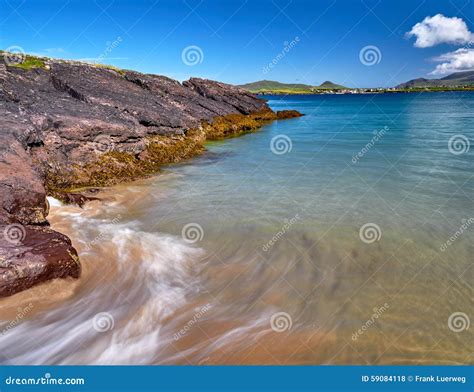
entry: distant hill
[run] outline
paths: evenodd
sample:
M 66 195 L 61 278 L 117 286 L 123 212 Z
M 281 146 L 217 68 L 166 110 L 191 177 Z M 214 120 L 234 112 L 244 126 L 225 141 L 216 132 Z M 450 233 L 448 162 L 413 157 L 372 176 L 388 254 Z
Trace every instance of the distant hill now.
M 266 92 L 311 92 L 312 86 L 305 84 L 290 84 L 282 83 L 275 81 L 263 80 L 238 86 L 255 93 Z
M 422 78 L 414 79 L 396 86 L 396 88 L 409 88 L 432 87 L 436 87 L 449 86 L 449 87 L 474 85 L 474 71 L 465 71 L 451 74 L 445 77 L 438 79 L 428 79 Z
M 341 89 L 345 89 L 346 87 L 333 83 L 329 81 L 326 81 L 319 86 L 313 86 L 305 84 L 296 84 L 282 83 L 275 81 L 264 80 L 255 82 L 242 85 L 238 86 L 254 93 L 261 93 L 265 92 L 278 93 L 310 93 L 316 90 L 321 89 L 331 89 L 336 90 Z
M 325 82 L 315 88 L 324 89 L 331 89 L 335 90 L 342 89 L 346 89 L 348 88 L 341 85 L 336 84 L 330 81 L 325 81 Z

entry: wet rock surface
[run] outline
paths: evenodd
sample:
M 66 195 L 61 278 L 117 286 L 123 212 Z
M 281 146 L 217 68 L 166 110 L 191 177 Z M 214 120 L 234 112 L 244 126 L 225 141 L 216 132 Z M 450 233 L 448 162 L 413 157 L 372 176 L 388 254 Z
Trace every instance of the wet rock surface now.
M 25 69 L 7 65 L 0 56 L 0 292 L 0 296 L 9 295 L 50 279 L 80 276 L 80 267 L 76 252 L 67 237 L 50 229 L 47 222 L 48 207 L 46 196 L 60 190 L 64 201 L 82 204 L 87 199 L 73 190 L 74 185 L 104 185 L 107 179 L 129 179 L 154 171 L 160 163 L 185 159 L 202 150 L 202 142 L 206 137 L 203 124 L 211 124 L 219 117 L 230 116 L 225 129 L 219 130 L 218 137 L 225 136 L 235 116 L 240 125 L 232 128 L 241 132 L 253 129 L 265 121 L 284 117 L 273 113 L 264 101 L 242 89 L 209 80 L 193 78 L 183 83 L 162 76 L 141 74 L 137 72 L 111 69 L 106 67 L 51 60 L 44 67 Z M 253 117 L 251 125 L 246 125 L 247 117 L 262 112 L 265 118 Z M 21 241 L 8 237 L 13 227 Z
M 79 278 L 81 269 L 77 254 L 70 241 L 66 236 L 45 226 L 10 224 L 11 225 L 0 225 L 0 262 L 0 296 L 8 296 L 45 281 L 57 278 Z

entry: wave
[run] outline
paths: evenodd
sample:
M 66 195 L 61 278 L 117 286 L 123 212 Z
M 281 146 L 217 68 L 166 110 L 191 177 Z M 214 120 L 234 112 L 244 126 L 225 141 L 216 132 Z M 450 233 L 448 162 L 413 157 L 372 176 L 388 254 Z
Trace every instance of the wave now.
M 3 356 L 12 364 L 142 364 L 155 362 L 159 356 L 160 348 L 169 344 L 170 334 L 163 334 L 164 324 L 177 309 L 185 304 L 187 295 L 198 289 L 199 285 L 193 272 L 199 259 L 203 256 L 203 250 L 189 245 L 180 238 L 162 233 L 153 233 L 142 231 L 137 222 L 121 220 L 120 210 L 113 219 L 100 217 L 108 206 L 92 203 L 86 206 L 84 211 L 72 206 L 63 206 L 56 200 L 50 198 L 51 220 L 59 226 L 70 227 L 63 231 L 72 237 L 81 257 L 84 272 L 73 296 L 52 309 L 41 311 L 33 317 L 27 318 L 13 328 L 6 329 L 9 322 L 4 322 L 0 327 L 4 332 L 0 337 Z M 41 289 L 42 296 L 32 306 L 41 306 L 42 299 L 54 294 L 54 287 L 46 283 Z

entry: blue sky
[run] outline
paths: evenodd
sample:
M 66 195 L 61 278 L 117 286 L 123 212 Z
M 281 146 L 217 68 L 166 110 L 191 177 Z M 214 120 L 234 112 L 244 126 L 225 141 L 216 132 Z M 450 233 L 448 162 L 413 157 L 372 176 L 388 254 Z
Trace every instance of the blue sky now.
M 294 0 L 194 0 L 78 1 L 0 0 L 0 48 L 21 47 L 25 52 L 70 59 L 85 59 L 149 73 L 163 74 L 181 80 L 196 76 L 237 84 L 266 79 L 317 85 L 327 80 L 354 87 L 391 86 L 416 77 L 438 77 L 455 70 L 471 69 L 474 47 L 467 37 L 474 29 L 474 0 L 403 1 L 339 0 L 302 1 Z M 426 18 L 439 14 L 445 15 L 437 24 L 418 25 L 417 34 L 407 37 L 406 33 Z M 361 61 L 360 52 L 366 47 L 369 52 L 366 61 Z

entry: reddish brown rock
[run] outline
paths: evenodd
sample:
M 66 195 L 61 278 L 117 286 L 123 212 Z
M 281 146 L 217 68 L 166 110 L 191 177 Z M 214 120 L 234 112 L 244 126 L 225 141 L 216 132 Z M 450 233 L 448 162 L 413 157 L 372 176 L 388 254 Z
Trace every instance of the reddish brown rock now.
M 285 110 L 281 111 L 277 111 L 276 113 L 279 120 L 283 119 L 287 119 L 299 117 L 303 116 L 301 113 L 295 110 Z
M 48 228 L 46 219 L 48 212 L 46 193 L 60 195 L 63 200 L 81 205 L 88 199 L 73 189 L 78 186 L 108 184 L 121 179 L 130 179 L 153 172 L 160 163 L 185 159 L 203 150 L 202 144 L 206 137 L 205 127 L 212 128 L 215 137 L 239 134 L 253 130 L 270 119 L 291 117 L 273 113 L 264 101 L 242 89 L 218 82 L 195 78 L 183 83 L 158 75 L 147 75 L 132 71 L 113 70 L 107 67 L 44 59 L 45 66 L 31 69 L 8 66 L 0 55 L 0 296 L 9 295 L 50 279 L 79 276 L 80 268 L 76 253 L 68 238 Z M 12 228 L 24 228 L 25 237 L 19 244 L 1 234 Z M 215 121 L 225 115 L 225 121 Z
M 66 192 L 62 193 L 62 197 L 63 201 L 67 204 L 74 204 L 80 207 L 83 207 L 86 202 L 94 200 L 99 200 L 99 198 L 86 195 L 82 193 Z
M 10 295 L 29 288 L 41 282 L 53 279 L 70 277 L 79 278 L 81 269 L 77 254 L 70 241 L 67 237 L 44 226 L 39 226 L 14 224 L 0 226 L 0 297 Z

